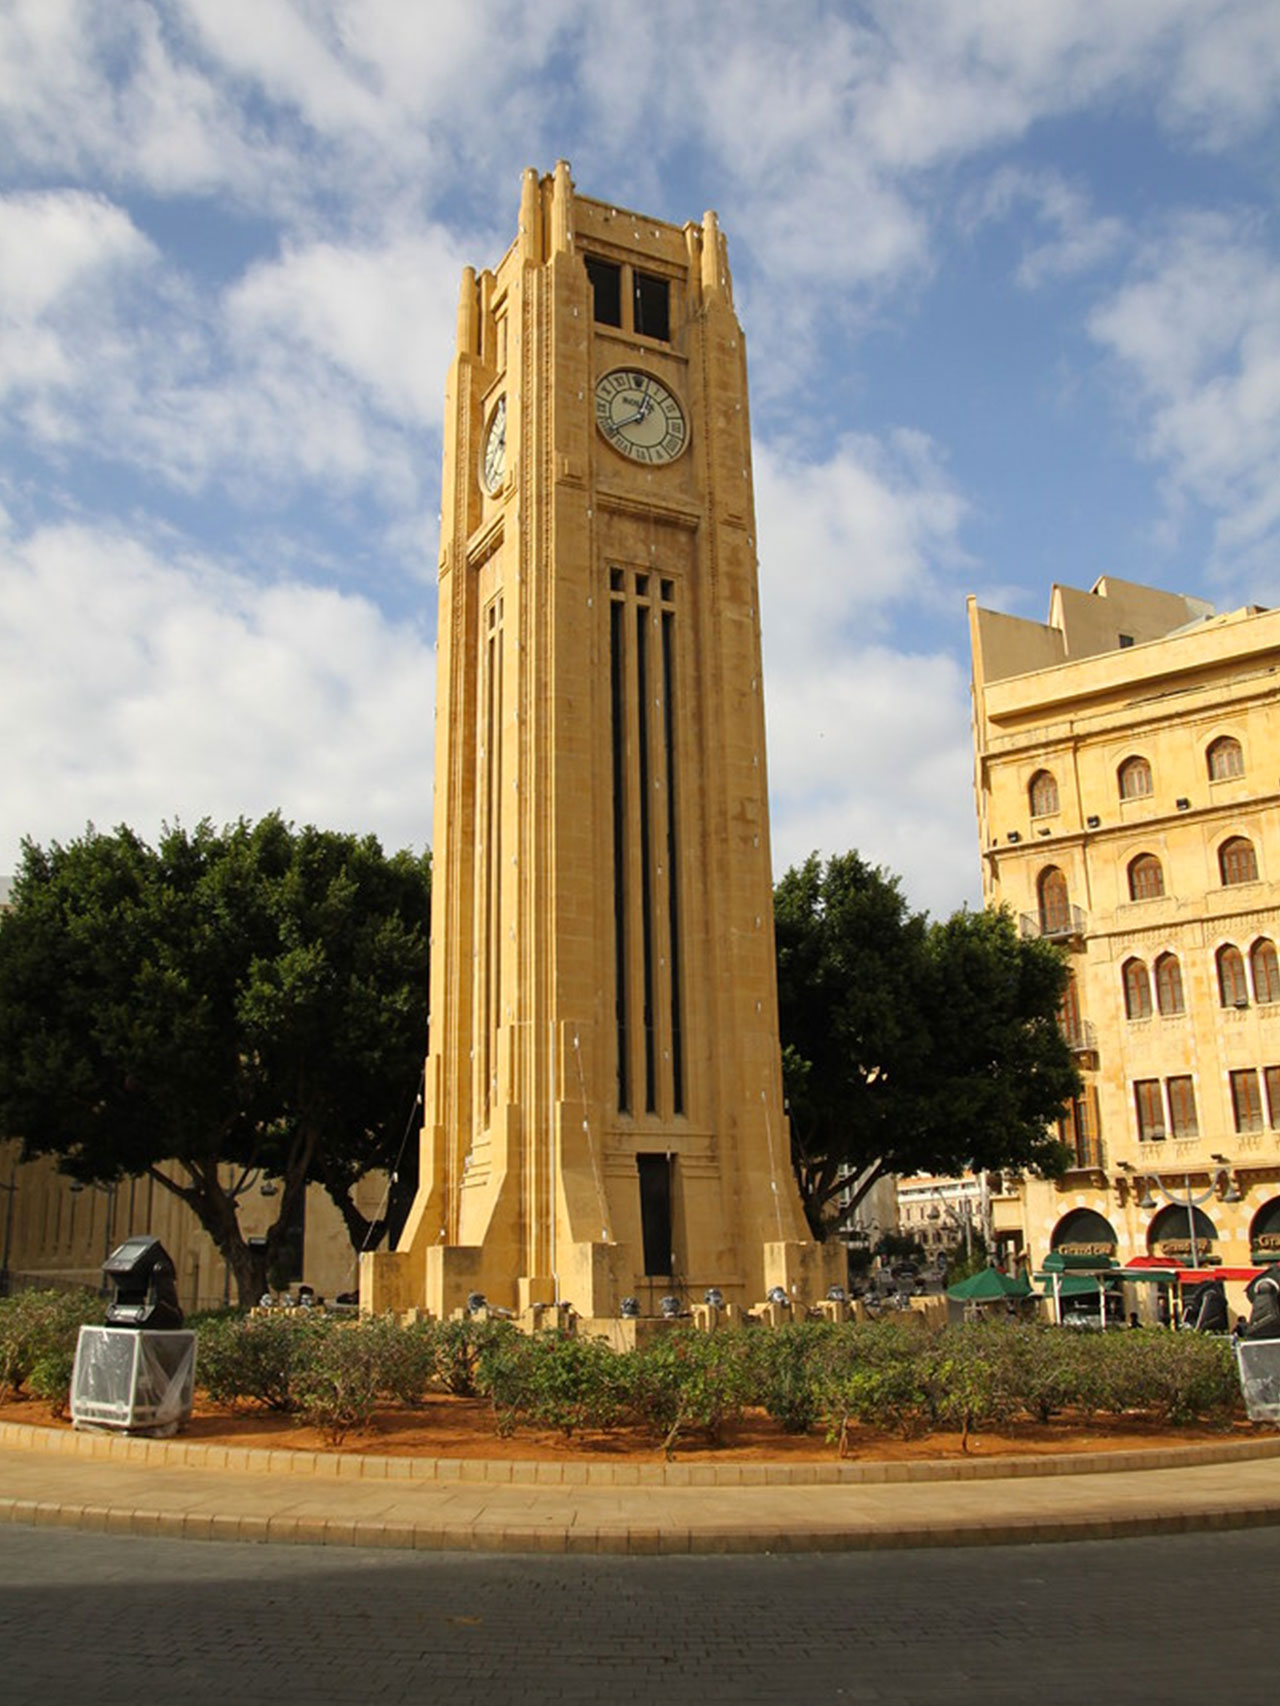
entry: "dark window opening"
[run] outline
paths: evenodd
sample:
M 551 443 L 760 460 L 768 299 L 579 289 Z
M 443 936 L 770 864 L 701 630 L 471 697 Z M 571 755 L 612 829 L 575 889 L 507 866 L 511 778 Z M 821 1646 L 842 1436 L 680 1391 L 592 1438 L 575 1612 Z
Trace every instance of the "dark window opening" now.
M 644 1270 L 646 1276 L 672 1277 L 676 1267 L 673 1249 L 672 1182 L 672 1158 L 665 1154 L 638 1154 L 637 1159 L 639 1178 Z
M 652 1114 L 656 1109 L 656 1069 L 654 1023 L 654 935 L 650 794 L 651 787 L 648 716 L 649 697 L 648 622 L 646 610 L 636 607 L 636 665 L 638 696 L 637 783 L 640 811 L 638 859 L 640 872 L 642 1010 L 645 1074 L 645 1109 Z
M 614 871 L 615 991 L 615 1012 L 617 1059 L 617 1100 L 620 1113 L 630 1109 L 627 928 L 626 895 L 626 824 L 625 745 L 623 696 L 623 627 L 626 606 L 620 601 L 614 601 L 611 612 L 611 671 Z
M 665 279 L 637 271 L 634 275 L 634 331 L 639 334 L 667 342 L 670 336 L 669 282 Z
M 681 947 L 679 893 L 679 854 L 677 834 L 677 788 L 675 742 L 675 685 L 674 616 L 668 611 L 662 619 L 663 669 L 663 695 L 668 821 L 667 853 L 669 930 L 673 1113 L 684 1113 L 683 1076 L 683 1029 L 681 983 Z
M 615 263 L 588 256 L 586 260 L 586 268 L 593 291 L 594 303 L 594 319 L 597 323 L 618 327 L 622 324 L 621 308 L 622 302 L 621 279 L 621 267 Z
M 1120 649 L 1126 649 L 1131 648 L 1134 644 L 1134 636 L 1127 634 L 1121 632 L 1118 636 L 1118 641 Z

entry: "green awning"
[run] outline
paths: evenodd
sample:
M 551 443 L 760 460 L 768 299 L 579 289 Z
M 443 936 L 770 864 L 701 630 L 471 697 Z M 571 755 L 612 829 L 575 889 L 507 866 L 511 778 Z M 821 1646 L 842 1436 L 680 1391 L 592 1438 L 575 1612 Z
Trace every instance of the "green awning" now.
M 1044 1258 L 1043 1268 L 1046 1273 L 1077 1271 L 1096 1272 L 1102 1270 L 1115 1270 L 1118 1265 L 1114 1258 L 1090 1254 L 1079 1254 L 1067 1252 L 1054 1251 Z
M 1025 1275 L 1010 1276 L 990 1266 L 947 1288 L 947 1295 L 950 1299 L 971 1302 L 998 1301 L 1007 1298 L 1027 1297 L 1031 1295 L 1031 1286 Z

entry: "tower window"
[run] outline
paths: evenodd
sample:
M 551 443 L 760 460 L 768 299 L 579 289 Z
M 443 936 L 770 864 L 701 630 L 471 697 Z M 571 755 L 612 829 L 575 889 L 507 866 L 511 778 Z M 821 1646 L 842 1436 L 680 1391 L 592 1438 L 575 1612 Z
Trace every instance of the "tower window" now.
M 597 323 L 621 328 L 622 321 L 622 293 L 621 266 L 594 256 L 587 256 L 585 262 L 587 273 L 593 289 L 594 307 L 594 318 Z
M 1223 737 L 1213 741 L 1206 752 L 1209 780 L 1217 781 L 1244 776 L 1243 752 L 1240 743 L 1232 737 Z
M 1058 867 L 1047 867 L 1041 874 L 1037 885 L 1041 931 L 1044 936 L 1061 936 L 1069 933 L 1071 926 L 1071 913 L 1066 878 Z
M 665 278 L 637 271 L 634 274 L 633 294 L 634 330 L 638 334 L 668 342 L 670 335 L 669 284 Z

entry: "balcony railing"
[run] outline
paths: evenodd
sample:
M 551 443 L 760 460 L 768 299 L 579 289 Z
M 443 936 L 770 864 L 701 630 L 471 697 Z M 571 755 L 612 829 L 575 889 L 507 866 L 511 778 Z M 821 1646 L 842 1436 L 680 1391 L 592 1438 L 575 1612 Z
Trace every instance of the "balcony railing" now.
M 1075 1154 L 1074 1167 L 1078 1170 L 1105 1170 L 1105 1150 L 1101 1138 L 1097 1136 L 1077 1135 L 1073 1146 Z
M 1062 1025 L 1062 1033 L 1069 1047 L 1074 1053 L 1081 1054 L 1096 1053 L 1097 1047 L 1095 1026 L 1087 1020 L 1078 1020 Z
M 1019 915 L 1020 934 L 1027 939 L 1045 939 L 1055 941 L 1069 941 L 1084 937 L 1086 920 L 1084 910 L 1072 904 L 1065 907 L 1056 907 L 1052 913 L 1023 913 Z

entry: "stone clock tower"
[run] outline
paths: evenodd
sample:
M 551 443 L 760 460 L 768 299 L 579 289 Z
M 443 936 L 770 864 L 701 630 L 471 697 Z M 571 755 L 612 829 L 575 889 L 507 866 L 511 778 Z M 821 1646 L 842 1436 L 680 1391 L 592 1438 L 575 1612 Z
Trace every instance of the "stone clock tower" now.
M 628 1294 L 649 1314 L 669 1292 L 698 1302 L 708 1286 L 748 1304 L 779 1283 L 799 1297 L 820 1297 L 842 1251 L 810 1243 L 792 1173 L 780 1082 L 755 537 L 744 347 L 716 216 L 679 228 L 577 195 L 564 161 L 549 178 L 524 173 L 518 237 L 493 272 L 464 271 L 447 399 L 440 560 L 430 1036 L 419 1191 L 398 1250 L 364 1258 L 361 1302 L 372 1308 L 420 1306 L 445 1316 L 476 1290 L 504 1307 L 568 1301 L 585 1317 L 613 1317 Z

